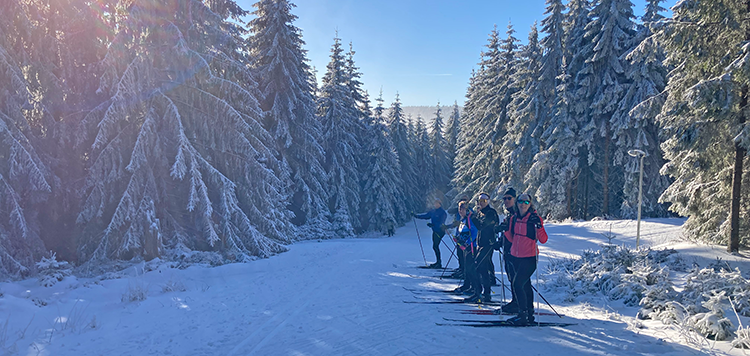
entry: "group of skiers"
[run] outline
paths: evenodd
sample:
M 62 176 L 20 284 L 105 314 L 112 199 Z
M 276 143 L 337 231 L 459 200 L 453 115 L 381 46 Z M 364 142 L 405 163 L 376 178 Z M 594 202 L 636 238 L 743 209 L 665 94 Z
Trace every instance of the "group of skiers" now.
M 443 237 L 449 229 L 454 229 L 455 233 L 451 235 L 456 245 L 456 255 L 459 260 L 459 268 L 453 275 L 464 278 L 463 286 L 456 288 L 455 293 L 469 295 L 463 300 L 468 303 L 486 303 L 492 301 L 492 287 L 496 282 L 492 260 L 494 250 L 502 251 L 503 266 L 511 286 L 512 300 L 501 307 L 502 313 L 517 314 L 508 321 L 516 324 L 523 325 L 534 322 L 533 289 L 531 283 L 531 277 L 537 268 L 538 256 L 537 241 L 545 244 L 548 238 L 541 218 L 536 212 L 530 194 L 522 193 L 517 198 L 515 189 L 509 187 L 503 195 L 503 202 L 506 213 L 502 223 L 496 210 L 490 206 L 490 196 L 486 193 L 480 193 L 477 200 L 476 213 L 469 206 L 469 198 L 464 196 L 458 203 L 453 223 L 445 226 L 447 214 L 439 200 L 435 202 L 435 209 L 423 214 L 415 215 L 416 218 L 432 220 L 429 224 L 433 231 L 433 247 L 436 257 L 436 262 L 428 267 L 435 268 L 442 268 L 439 245 Z

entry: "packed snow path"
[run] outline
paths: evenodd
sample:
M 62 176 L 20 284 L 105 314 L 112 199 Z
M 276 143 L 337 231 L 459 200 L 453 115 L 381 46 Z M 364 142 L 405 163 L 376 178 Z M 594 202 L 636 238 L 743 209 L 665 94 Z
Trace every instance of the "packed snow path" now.
M 9 319 L 4 330 L 0 329 L 0 351 L 13 355 L 412 355 L 518 354 L 523 355 L 675 355 L 700 354 L 695 349 L 680 345 L 678 337 L 646 335 L 629 329 L 626 322 L 601 309 L 563 302 L 559 296 L 545 295 L 565 317 L 542 316 L 541 321 L 564 321 L 578 324 L 564 328 L 478 328 L 435 325 L 445 318 L 465 319 L 497 317 L 459 314 L 461 310 L 477 307 L 459 304 L 406 304 L 405 300 L 418 301 L 415 294 L 403 288 L 453 289 L 457 281 L 433 278 L 439 271 L 415 268 L 424 264 L 413 224 L 397 229 L 396 237 L 388 238 L 333 240 L 296 243 L 287 253 L 250 263 L 227 265 L 213 268 L 194 266 L 181 270 L 161 265 L 153 271 L 137 273 L 144 265 L 128 269 L 124 278 L 99 281 L 69 278 L 50 288 L 41 287 L 36 280 L 0 284 L 0 317 Z M 575 255 L 585 249 L 593 249 L 606 239 L 600 234 L 612 225 L 613 232 L 621 235 L 614 243 L 633 243 L 635 223 L 631 221 L 607 222 L 597 222 L 549 225 L 550 242 L 542 248 L 541 266 L 546 264 L 549 256 L 561 257 Z M 646 244 L 674 244 L 681 233 L 682 220 L 656 220 L 642 225 L 642 242 Z M 139 287 L 147 289 L 146 299 L 138 302 L 121 301 L 124 293 Z M 430 263 L 429 228 L 419 223 L 422 242 Z M 443 246 L 444 262 L 451 253 Z M 500 299 L 500 287 L 496 287 L 496 299 Z M 636 309 L 625 309 L 633 317 Z M 436 293 L 434 297 L 445 298 L 449 296 Z M 495 253 L 495 266 L 500 269 Z M 542 304 L 543 312 L 550 309 Z

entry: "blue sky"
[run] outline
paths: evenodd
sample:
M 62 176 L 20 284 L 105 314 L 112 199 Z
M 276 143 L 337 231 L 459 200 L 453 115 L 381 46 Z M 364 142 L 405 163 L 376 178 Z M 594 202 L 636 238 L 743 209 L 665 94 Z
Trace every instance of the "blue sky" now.
M 545 0 L 497 0 L 493 1 L 459 0 L 292 0 L 297 6 L 292 12 L 300 18 L 294 24 L 301 29 L 311 63 L 318 71 L 318 78 L 323 77 L 336 31 L 346 46 L 351 42 L 356 53 L 354 59 L 363 75 L 362 80 L 373 102 L 381 89 L 386 105 L 390 105 L 398 91 L 403 105 L 436 105 L 439 100 L 442 105 L 462 104 L 472 69 L 476 69 L 481 53 L 494 24 L 504 36 L 508 23 L 512 23 L 518 38 L 525 44 L 531 24 L 544 18 Z M 635 4 L 634 11 L 637 16 L 642 15 L 646 0 L 630 0 Z M 237 0 L 243 8 L 251 9 L 255 0 Z M 663 6 L 667 8 L 675 4 L 676 0 L 667 0 Z

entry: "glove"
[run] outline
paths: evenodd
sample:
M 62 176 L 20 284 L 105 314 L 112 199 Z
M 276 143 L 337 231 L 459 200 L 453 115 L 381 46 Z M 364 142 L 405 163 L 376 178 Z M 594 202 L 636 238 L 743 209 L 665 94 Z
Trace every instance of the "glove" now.
M 542 228 L 542 225 L 540 217 L 537 215 L 531 215 L 528 221 L 535 226 L 536 229 L 538 229 Z
M 451 225 L 447 227 L 449 227 L 454 228 L 459 226 L 460 224 L 460 222 L 458 221 L 453 221 Z
M 503 247 L 502 243 L 499 240 L 495 242 L 492 247 L 493 247 L 494 250 L 498 251 L 502 251 Z
M 440 226 L 441 230 L 445 231 L 451 226 L 446 225 L 442 225 Z
M 504 232 L 509 230 L 509 225 L 507 221 L 507 220 L 505 221 L 499 225 L 498 224 L 495 228 L 495 233 L 499 233 Z
M 433 226 L 433 224 L 431 223 L 427 223 L 427 226 L 432 228 Z

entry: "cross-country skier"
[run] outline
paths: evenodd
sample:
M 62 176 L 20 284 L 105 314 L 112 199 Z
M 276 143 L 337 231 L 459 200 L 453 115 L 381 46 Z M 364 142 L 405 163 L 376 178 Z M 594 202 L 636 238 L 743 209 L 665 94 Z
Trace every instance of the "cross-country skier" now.
M 476 214 L 477 227 L 479 231 L 478 238 L 478 243 L 479 250 L 475 258 L 478 279 L 481 287 L 476 289 L 474 295 L 464 300 L 467 302 L 473 303 L 480 302 L 491 302 L 491 297 L 492 275 L 490 270 L 491 266 L 490 261 L 492 257 L 493 249 L 496 242 L 496 238 L 495 227 L 499 224 L 499 219 L 496 210 L 489 205 L 489 195 L 486 193 L 480 193 L 478 200 L 478 208 L 480 209 Z
M 427 225 L 432 228 L 433 232 L 432 236 L 433 244 L 433 248 L 436 258 L 436 262 L 427 266 L 430 268 L 435 268 L 437 269 L 442 268 L 440 248 L 440 243 L 445 234 L 444 225 L 447 217 L 447 213 L 442 207 L 442 202 L 437 198 L 434 203 L 434 209 L 426 213 L 414 215 L 416 218 L 420 219 L 431 220 L 431 222 Z
M 513 187 L 507 189 L 503 196 L 503 201 L 506 212 L 506 216 L 503 222 L 498 228 L 499 232 L 504 232 L 509 229 L 511 217 L 517 214 L 518 211 L 516 205 L 516 191 Z M 514 272 L 514 266 L 512 262 L 513 258 L 511 252 L 512 243 L 503 237 L 499 242 L 503 257 L 505 271 L 509 282 L 512 283 Z M 511 287 L 511 301 L 502 307 L 502 313 L 516 314 L 518 311 L 518 305 L 515 293 Z
M 448 214 L 453 214 L 453 223 L 447 227 L 454 228 L 458 228 L 459 225 L 462 218 L 459 211 L 459 206 L 461 202 L 465 202 L 466 206 L 467 212 L 473 213 L 472 209 L 468 205 L 469 198 L 466 194 L 459 199 L 456 207 L 451 208 L 447 210 Z M 456 256 L 459 262 L 459 266 L 457 270 L 451 275 L 452 278 L 459 279 L 464 279 L 464 261 L 463 250 L 458 248 L 458 246 L 456 243 Z M 456 234 L 453 239 L 456 239 L 458 234 L 458 230 L 456 230 Z
M 456 255 L 463 261 L 464 271 L 464 284 L 453 291 L 459 293 L 475 294 L 472 292 L 477 288 L 481 288 L 476 281 L 476 269 L 474 260 L 474 256 L 478 249 L 476 242 L 478 232 L 472 211 L 468 207 L 468 202 L 463 200 L 458 203 L 458 217 L 454 223 L 456 230 L 454 240 L 457 246 Z
M 511 217 L 509 230 L 504 233 L 507 240 L 512 243 L 511 251 L 515 272 L 511 285 L 516 295 L 518 306 L 518 315 L 508 320 L 519 325 L 525 325 L 534 321 L 533 292 L 531 281 L 531 277 L 537 267 L 538 255 L 537 241 L 546 243 L 548 236 L 544 228 L 542 220 L 536 213 L 529 194 L 524 193 L 518 196 L 516 203 L 518 214 Z

